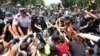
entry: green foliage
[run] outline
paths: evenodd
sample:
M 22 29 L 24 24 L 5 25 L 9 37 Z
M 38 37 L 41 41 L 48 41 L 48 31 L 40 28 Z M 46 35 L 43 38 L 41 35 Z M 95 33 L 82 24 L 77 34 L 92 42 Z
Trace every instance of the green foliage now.
M 64 7 L 72 7 L 73 5 L 77 5 L 77 7 L 86 9 L 91 8 L 95 9 L 100 8 L 100 0 L 94 0 L 96 1 L 95 4 L 91 4 L 89 7 L 89 4 L 90 0 L 61 0 L 62 3 Z
M 50 6 L 51 8 L 56 9 L 57 5 L 58 4 L 52 3 Z
M 10 0 L 10 2 L 17 3 L 19 3 L 17 2 L 21 0 L 19 0 Z
M 29 0 L 28 3 L 28 4 L 33 5 L 31 4 L 35 5 L 36 4 L 36 0 Z
M 76 0 L 61 0 L 64 7 L 70 7 L 76 4 Z
M 7 0 L 0 0 L 0 5 L 1 5 L 7 2 Z
M 44 1 L 42 0 L 36 0 L 35 3 L 37 4 L 44 5 Z
M 63 5 L 65 6 L 63 7 L 72 7 L 72 6 L 77 4 L 77 6 L 81 8 L 82 6 L 82 8 L 87 6 L 89 0 L 61 0 Z
M 86 8 L 88 6 L 89 0 L 77 0 L 77 6 L 80 8 Z
M 29 5 L 33 5 L 31 4 L 36 5 L 37 4 L 44 5 L 44 0 L 0 0 L 0 3 L 1 5 L 7 2 L 8 1 L 13 2 L 15 4 L 19 3 L 23 5 L 24 6 Z
M 98 10 L 100 10 L 100 0 L 96 0 L 96 5 Z

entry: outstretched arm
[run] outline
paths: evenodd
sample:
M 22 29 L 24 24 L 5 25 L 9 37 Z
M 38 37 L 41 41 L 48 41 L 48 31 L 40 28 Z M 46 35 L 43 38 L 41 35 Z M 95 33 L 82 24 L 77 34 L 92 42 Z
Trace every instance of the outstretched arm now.
M 18 46 L 17 45 L 13 45 L 9 52 L 8 56 L 15 56 L 16 52 L 18 48 Z
M 18 32 L 22 35 L 20 36 L 24 36 L 24 34 L 20 26 L 18 26 Z
M 7 25 L 4 26 L 6 27 L 4 27 L 2 35 L 1 34 L 0 39 L 2 39 L 6 36 L 5 35 L 7 29 Z
M 95 19 L 99 18 L 98 17 L 90 12 L 89 13 L 86 9 L 84 12 L 88 14 L 94 18 Z

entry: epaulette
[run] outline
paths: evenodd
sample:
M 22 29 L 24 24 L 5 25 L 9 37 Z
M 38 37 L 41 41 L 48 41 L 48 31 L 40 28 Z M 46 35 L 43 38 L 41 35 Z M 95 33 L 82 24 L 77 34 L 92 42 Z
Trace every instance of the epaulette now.
M 27 13 L 26 16 L 29 16 Z
M 22 15 L 17 15 L 17 17 L 20 17 Z

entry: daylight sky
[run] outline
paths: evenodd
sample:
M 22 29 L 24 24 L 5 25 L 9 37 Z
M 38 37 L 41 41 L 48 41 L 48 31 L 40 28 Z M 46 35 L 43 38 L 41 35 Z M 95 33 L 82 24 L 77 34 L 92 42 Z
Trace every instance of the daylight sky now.
M 53 3 L 57 3 L 56 4 L 62 1 L 58 0 L 44 0 L 45 4 L 45 5 L 49 5 Z

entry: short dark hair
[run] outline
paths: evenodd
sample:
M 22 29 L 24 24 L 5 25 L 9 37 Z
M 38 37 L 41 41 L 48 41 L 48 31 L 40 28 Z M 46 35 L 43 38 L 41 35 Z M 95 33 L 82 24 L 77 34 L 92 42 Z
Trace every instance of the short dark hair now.
M 65 25 L 70 25 L 71 23 L 70 19 L 69 21 L 68 19 L 65 23 Z
M 26 14 L 26 10 L 20 10 L 20 11 L 22 14 Z
M 27 56 L 27 53 L 25 51 L 22 51 L 18 52 L 17 56 Z
M 52 36 L 52 41 L 57 42 L 59 41 L 59 33 L 60 32 L 56 31 L 55 32 Z
M 63 43 L 64 43 L 64 36 L 60 35 L 59 38 L 60 42 Z
M 39 43 L 37 49 L 38 47 L 38 50 L 42 53 L 44 53 L 44 44 L 43 43 Z
M 20 49 L 26 51 L 28 46 L 28 44 L 24 42 L 20 45 Z

